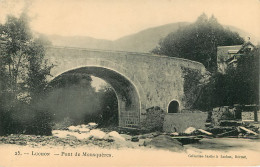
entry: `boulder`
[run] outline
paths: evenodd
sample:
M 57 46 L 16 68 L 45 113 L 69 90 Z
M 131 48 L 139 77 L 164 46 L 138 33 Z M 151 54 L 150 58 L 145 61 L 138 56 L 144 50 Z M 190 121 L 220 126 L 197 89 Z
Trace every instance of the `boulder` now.
M 174 132 L 169 135 L 173 136 L 179 136 L 179 133 L 178 132 Z
M 80 128 L 79 127 L 75 126 L 70 126 L 69 125 L 68 130 L 72 131 L 76 131 Z
M 91 122 L 89 123 L 87 124 L 89 125 L 87 125 L 89 129 L 94 129 L 99 125 L 97 123 Z
M 133 136 L 131 139 L 132 142 L 138 142 L 139 140 L 138 136 Z
M 153 132 L 151 132 L 153 133 L 150 133 L 139 135 L 139 139 L 140 139 L 152 138 L 157 136 L 161 133 Z
M 106 135 L 106 133 L 98 129 L 94 129 L 90 131 L 89 134 L 93 136 L 94 139 L 104 139 Z
M 79 129 L 78 128 L 79 132 L 84 133 L 86 133 L 90 131 L 90 129 L 85 127 L 80 128 Z
M 69 135 L 76 137 L 78 140 L 84 140 L 89 139 L 93 137 L 90 133 L 84 133 L 80 134 L 78 133 L 74 133 Z
M 132 136 L 127 134 L 119 134 L 126 140 L 131 140 Z
M 82 124 L 81 123 L 80 128 L 88 128 L 88 125 Z
M 108 136 L 114 139 L 115 140 L 120 140 L 125 141 L 125 138 L 121 136 L 118 132 L 114 131 L 113 131 L 109 133 L 108 132 Z
M 60 138 L 67 138 L 69 136 L 69 132 L 68 131 L 60 130 L 53 130 L 52 133 L 52 135 L 57 137 Z
M 184 132 L 184 133 L 189 134 L 191 134 L 195 132 L 196 130 L 196 128 L 192 127 L 188 127 Z

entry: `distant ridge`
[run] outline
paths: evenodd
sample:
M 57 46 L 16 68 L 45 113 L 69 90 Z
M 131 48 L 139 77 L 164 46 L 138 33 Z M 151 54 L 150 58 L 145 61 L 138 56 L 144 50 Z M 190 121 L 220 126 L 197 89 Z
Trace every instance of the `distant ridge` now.
M 85 36 L 69 36 L 51 35 L 47 35 L 49 36 L 45 36 L 52 42 L 53 45 L 60 46 L 65 46 L 76 47 L 85 48 L 102 49 L 106 49 L 110 47 L 112 43 L 113 42 L 108 40 L 102 39 L 96 39 L 91 37 Z
M 189 24 L 191 24 L 187 22 L 178 22 L 150 28 L 143 30 L 134 34 L 128 35 L 113 41 L 112 40 L 98 39 L 86 36 L 70 36 L 50 35 L 46 36 L 52 43 L 53 45 L 60 46 L 78 47 L 83 48 L 95 49 L 114 50 L 122 51 L 141 52 L 149 52 L 157 46 L 160 40 L 168 35 L 169 33 L 177 31 L 180 28 Z M 246 38 L 250 36 L 252 40 L 256 38 L 253 35 L 233 26 L 225 26 L 223 27 L 228 28 L 232 31 L 238 32 L 241 37 Z
M 169 33 L 177 31 L 180 28 L 189 24 L 190 23 L 184 22 L 177 22 L 179 23 L 174 23 L 160 26 L 146 29 L 134 34 L 126 36 L 114 41 L 114 49 L 120 50 L 122 49 L 126 51 L 146 52 L 148 52 L 155 48 L 158 44 L 160 40 L 161 39 L 167 36 Z

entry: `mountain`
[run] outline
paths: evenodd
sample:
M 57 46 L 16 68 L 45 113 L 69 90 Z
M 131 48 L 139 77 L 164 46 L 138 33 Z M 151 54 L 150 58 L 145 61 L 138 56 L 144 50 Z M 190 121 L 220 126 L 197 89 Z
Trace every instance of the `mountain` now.
M 109 40 L 99 39 L 94 38 L 85 36 L 66 36 L 52 35 L 48 35 L 47 38 L 51 41 L 53 45 L 58 46 L 64 46 L 84 48 L 94 49 L 113 50 L 125 51 L 138 52 L 149 52 L 157 46 L 160 40 L 168 35 L 169 33 L 177 31 L 181 27 L 191 24 L 187 22 L 177 22 L 179 23 L 174 23 L 146 29 L 134 34 L 128 35 L 113 41 Z M 257 41 L 253 35 L 233 26 L 224 26 L 232 31 L 239 32 L 240 36 L 245 38 L 250 37 L 252 42 Z
M 113 42 L 109 40 L 99 39 L 94 38 L 85 36 L 68 36 L 52 35 L 48 35 L 47 38 L 51 41 L 53 45 L 57 46 L 61 46 L 78 47 L 83 48 L 100 49 L 106 49 L 110 48 Z
M 114 49 L 119 50 L 131 51 L 140 52 L 148 52 L 155 48 L 158 44 L 160 40 L 161 39 L 165 37 L 170 33 L 176 31 L 181 27 L 188 25 L 190 23 L 184 22 L 180 22 L 178 23 L 174 23 L 161 26 L 157 27 L 149 28 L 132 35 L 126 36 L 114 41 Z
M 101 39 L 96 39 L 91 37 L 83 36 L 74 36 L 70 37 L 70 36 L 48 35 L 47 38 L 51 41 L 53 45 L 58 46 L 65 46 L 85 48 L 93 49 L 114 50 L 126 51 L 141 52 L 148 52 L 152 50 L 158 44 L 159 40 L 163 38 L 169 34 L 170 32 L 174 32 L 175 31 L 179 28 L 183 26 L 190 24 L 185 22 L 180 22 L 178 23 L 174 23 L 156 27 L 146 29 L 135 34 L 125 36 L 114 41 Z

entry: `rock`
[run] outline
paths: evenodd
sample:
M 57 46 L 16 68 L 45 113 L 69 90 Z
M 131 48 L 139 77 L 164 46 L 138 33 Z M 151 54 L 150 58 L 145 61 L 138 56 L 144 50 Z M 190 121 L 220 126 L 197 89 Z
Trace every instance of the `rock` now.
M 160 135 L 158 133 L 154 132 L 153 133 L 143 134 L 144 135 L 139 135 L 139 139 L 153 138 L 154 137 Z
M 66 138 L 69 134 L 70 136 L 70 132 L 61 130 L 53 130 L 52 133 L 52 135 L 60 138 Z
M 93 137 L 90 133 L 83 133 L 81 134 L 77 133 L 73 133 L 75 134 L 70 134 L 75 137 L 79 140 L 84 140 L 89 139 Z
M 88 128 L 88 125 L 82 124 L 81 123 L 80 128 Z
M 179 136 L 179 133 L 178 132 L 174 132 L 169 135 L 173 136 Z
M 151 148 L 152 146 L 148 144 L 150 143 L 152 139 L 146 139 L 142 142 L 141 146 L 143 146 Z
M 70 126 L 67 128 L 71 131 L 77 131 L 79 128 L 80 127 L 74 126 Z
M 85 133 L 90 131 L 90 129 L 92 129 L 98 125 L 94 123 L 92 124 L 91 122 L 91 125 L 85 125 L 85 124 L 74 126 L 69 126 L 68 129 L 69 131 L 76 132 L 80 132 Z
M 184 133 L 189 134 L 191 134 L 196 131 L 196 128 L 192 127 L 188 127 L 184 132 Z
M 85 127 L 80 128 L 79 129 L 78 128 L 79 132 L 84 133 L 86 133 L 90 131 L 90 129 Z
M 27 145 L 27 142 L 25 141 L 19 141 L 19 145 Z
M 136 136 L 135 136 L 131 138 L 131 141 L 134 142 L 138 142 L 139 140 L 140 139 Z
M 104 138 L 106 135 L 106 133 L 98 129 L 93 129 L 95 130 L 92 130 L 88 133 L 93 136 L 94 139 L 104 139 Z
M 127 140 L 131 140 L 132 136 L 127 134 L 120 134 L 121 136 Z
M 120 140 L 125 141 L 125 138 L 121 136 L 118 132 L 114 131 L 113 131 L 109 133 L 108 132 L 108 136 L 113 138 L 115 140 Z
M 108 142 L 114 142 L 116 140 L 112 137 L 110 137 L 107 133 L 106 136 L 105 135 L 104 140 L 106 140 Z
M 144 143 L 144 146 L 151 146 L 157 148 L 164 149 L 172 151 L 180 151 L 184 150 L 184 148 L 180 142 L 175 139 L 174 139 L 169 136 L 165 135 L 162 135 L 158 136 L 154 138 L 149 142 Z
M 98 124 L 91 122 L 89 124 L 88 122 L 88 126 L 87 124 L 88 128 L 93 129 L 97 127 L 98 125 Z
M 9 143 L 10 144 L 15 144 L 15 141 L 14 140 L 10 140 Z
M 149 136 L 145 135 L 139 135 L 138 138 L 143 139 L 145 139 Z

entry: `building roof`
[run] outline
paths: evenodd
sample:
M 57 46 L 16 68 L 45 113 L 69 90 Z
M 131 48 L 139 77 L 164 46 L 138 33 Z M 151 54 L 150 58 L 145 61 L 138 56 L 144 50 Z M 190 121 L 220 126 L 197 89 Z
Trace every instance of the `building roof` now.
M 247 48 L 249 46 L 253 47 L 254 49 L 255 47 L 249 40 L 248 42 L 244 43 L 241 48 L 238 52 L 239 53 L 243 52 L 245 48 Z
M 233 53 L 234 54 L 238 53 L 239 50 L 228 50 L 228 53 L 231 54 Z
M 235 50 L 238 49 L 238 50 L 244 45 L 234 45 L 230 46 L 218 46 L 218 48 L 234 48 Z

